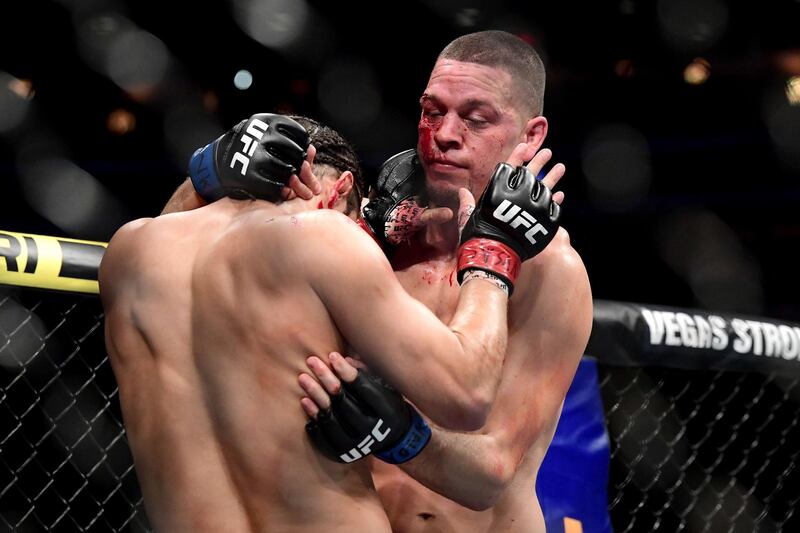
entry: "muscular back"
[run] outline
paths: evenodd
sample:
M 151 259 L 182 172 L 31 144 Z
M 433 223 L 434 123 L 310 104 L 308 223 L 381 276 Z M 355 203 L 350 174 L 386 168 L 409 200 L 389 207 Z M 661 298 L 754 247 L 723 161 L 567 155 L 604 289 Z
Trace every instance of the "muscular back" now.
M 298 404 L 302 394 L 296 382 L 307 355 L 344 349 L 343 341 L 321 301 L 304 277 L 304 265 L 298 264 L 303 235 L 314 228 L 320 217 L 342 217 L 330 211 L 291 214 L 291 209 L 258 202 L 224 200 L 198 210 L 130 223 L 114 236 L 100 270 L 101 293 L 106 311 L 106 340 L 119 387 L 123 414 L 149 516 L 157 531 L 386 531 L 390 530 L 365 465 L 339 465 L 316 454 L 304 436 L 305 417 Z

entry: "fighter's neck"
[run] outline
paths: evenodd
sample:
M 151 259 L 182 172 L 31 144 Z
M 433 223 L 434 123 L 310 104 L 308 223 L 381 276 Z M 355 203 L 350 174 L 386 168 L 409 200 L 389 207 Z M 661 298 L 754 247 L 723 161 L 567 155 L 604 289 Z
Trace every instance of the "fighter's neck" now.
M 408 242 L 397 247 L 392 257 L 392 262 L 396 269 L 427 261 L 448 261 L 455 258 L 459 242 L 459 238 L 457 224 L 454 222 L 425 228 L 419 232 Z
M 210 205 L 219 210 L 234 212 L 240 212 L 263 209 L 266 204 L 255 200 L 223 198 Z M 281 215 L 291 215 L 306 211 L 315 210 L 308 202 L 298 198 L 275 204 L 271 204 L 269 208 Z

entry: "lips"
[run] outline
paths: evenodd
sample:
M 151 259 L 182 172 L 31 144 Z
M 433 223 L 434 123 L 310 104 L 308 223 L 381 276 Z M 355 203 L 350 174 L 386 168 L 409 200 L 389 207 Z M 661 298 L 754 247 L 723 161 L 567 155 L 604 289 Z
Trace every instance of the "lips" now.
M 429 166 L 437 166 L 441 168 L 466 168 L 465 166 L 449 160 L 441 159 L 433 159 L 429 161 Z

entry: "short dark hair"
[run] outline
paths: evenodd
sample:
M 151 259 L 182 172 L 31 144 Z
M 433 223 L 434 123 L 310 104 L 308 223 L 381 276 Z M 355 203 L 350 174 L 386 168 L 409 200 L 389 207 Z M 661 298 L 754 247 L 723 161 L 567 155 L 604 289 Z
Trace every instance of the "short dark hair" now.
M 464 35 L 455 39 L 442 50 L 437 60 L 448 59 L 499 68 L 509 73 L 523 101 L 524 110 L 534 116 L 542 115 L 545 84 L 545 68 L 540 56 L 533 47 L 518 37 L 505 31 L 488 30 Z
M 347 214 L 359 210 L 365 184 L 362 170 L 354 148 L 345 138 L 334 129 L 308 117 L 302 116 L 289 116 L 294 120 L 301 124 L 306 130 L 309 136 L 310 143 L 314 145 L 317 151 L 314 160 L 314 165 L 325 165 L 333 168 L 340 172 L 348 171 L 352 172 L 354 179 L 352 190 L 347 199 Z

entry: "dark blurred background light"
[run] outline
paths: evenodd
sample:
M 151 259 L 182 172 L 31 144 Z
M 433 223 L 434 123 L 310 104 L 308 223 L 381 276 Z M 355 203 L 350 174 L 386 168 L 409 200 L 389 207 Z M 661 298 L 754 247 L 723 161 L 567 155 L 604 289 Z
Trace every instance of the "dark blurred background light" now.
M 85 17 L 77 17 L 75 31 L 78 41 L 78 48 L 81 58 L 91 67 L 100 73 L 106 74 L 108 70 L 109 57 L 114 45 L 118 41 L 121 34 L 131 31 L 135 31 L 135 26 L 130 20 L 115 12 L 103 12 L 96 14 L 92 14 Z
M 716 215 L 708 210 L 689 210 L 669 215 L 662 220 L 658 233 L 661 257 L 690 287 L 701 307 L 720 311 L 762 313 L 763 309 L 762 273 L 755 258 L 745 249 L 735 231 Z
M 711 66 L 708 61 L 702 58 L 696 58 L 689 64 L 688 64 L 684 70 L 684 80 L 691 85 L 699 85 L 705 83 L 709 78 L 711 71 Z
M 83 235 L 87 238 L 96 238 L 125 222 L 122 208 L 112 194 L 95 178 L 69 160 L 57 158 L 49 158 L 36 161 L 21 169 L 22 190 L 26 200 L 39 214 L 69 235 Z
M 719 41 L 725 32 L 728 24 L 728 6 L 723 0 L 658 0 L 658 7 L 659 24 L 663 35 L 667 43 L 676 49 L 684 51 L 697 52 L 706 50 Z
M 625 124 L 600 125 L 588 135 L 582 149 L 583 172 L 586 177 L 590 192 L 590 199 L 600 210 L 622 211 L 638 205 L 644 200 L 649 189 L 652 176 L 649 147 L 644 136 L 634 128 Z
M 341 57 L 329 63 L 320 73 L 318 95 L 322 111 L 328 116 L 333 123 L 340 124 L 351 131 L 369 126 L 375 121 L 382 108 L 381 90 L 373 70 L 369 64 L 354 57 Z
M 174 164 L 184 173 L 188 167 L 188 162 L 191 155 L 197 148 L 204 146 L 224 133 L 223 126 L 203 108 L 190 104 L 184 104 L 175 106 L 168 110 L 164 118 L 164 137 Z
M 0 229 L 108 240 L 124 220 L 156 214 L 185 175 L 190 154 L 254 112 L 303 113 L 329 123 L 354 141 L 370 181 L 388 156 L 415 145 L 420 96 L 439 50 L 462 33 L 486 29 L 509 30 L 537 47 L 548 69 L 544 111 L 550 126 L 545 144 L 568 169 L 558 188 L 565 190 L 564 222 L 589 271 L 595 297 L 688 306 L 722 306 L 800 321 L 800 285 L 788 253 L 800 245 L 800 95 L 800 1 L 782 0 L 761 4 L 716 0 L 683 0 L 533 3 L 508 0 L 415 0 L 387 5 L 324 2 L 320 0 L 232 0 L 172 10 L 166 4 L 123 0 L 33 0 L 5 3 L 0 10 L 0 180 Z
M 253 82 L 253 77 L 250 71 L 242 69 L 236 72 L 234 76 L 233 82 L 235 87 L 240 90 L 246 90 L 250 88 Z
M 787 99 L 790 105 L 796 106 L 800 106 L 800 76 L 794 76 L 787 80 L 786 87 L 786 93 Z
M 235 19 L 245 33 L 250 37 L 266 47 L 280 50 L 291 48 L 296 42 L 300 40 L 309 29 L 306 24 L 308 17 L 308 9 L 304 0 L 231 0 Z
M 170 63 L 169 53 L 162 41 L 155 36 L 147 32 L 138 30 L 127 30 L 119 33 L 109 46 L 105 67 L 107 73 L 113 81 L 129 94 L 139 98 L 145 98 L 157 91 L 164 80 Z
M 134 114 L 127 110 L 123 109 L 114 109 L 109 115 L 106 123 L 109 131 L 115 135 L 125 135 L 135 130 L 136 126 L 136 118 Z
M 622 78 L 630 78 L 634 76 L 635 72 L 635 67 L 633 61 L 629 59 L 621 59 L 615 64 L 614 71 L 616 75 Z
M 765 90 L 763 109 L 764 120 L 778 156 L 783 163 L 800 171 L 800 108 L 792 99 L 796 96 L 795 89 L 797 85 L 786 84 L 782 87 L 776 84 Z
M 28 108 L 28 101 L 33 95 L 32 89 L 29 89 L 31 83 L 16 78 L 0 70 L 0 134 L 7 132 L 17 127 L 25 118 Z

